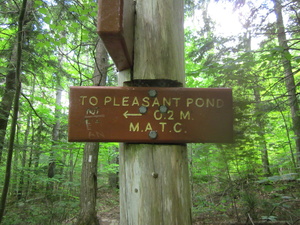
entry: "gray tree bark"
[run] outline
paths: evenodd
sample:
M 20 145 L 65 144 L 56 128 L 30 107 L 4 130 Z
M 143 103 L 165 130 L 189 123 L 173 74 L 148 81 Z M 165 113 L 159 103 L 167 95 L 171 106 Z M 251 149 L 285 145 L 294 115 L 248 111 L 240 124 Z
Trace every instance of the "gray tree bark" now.
M 85 143 L 84 151 L 84 155 L 82 165 L 81 181 L 80 194 L 80 213 L 78 219 L 76 223 L 78 225 L 99 225 L 100 223 L 97 217 L 96 207 L 97 193 L 97 167 L 98 161 L 99 143 L 91 142 Z
M 5 142 L 5 138 L 7 131 L 7 127 L 9 119 L 9 117 L 13 104 L 15 94 L 16 90 L 16 72 L 18 56 L 17 54 L 18 50 L 17 51 L 18 45 L 18 41 L 16 38 L 16 40 L 13 47 L 12 48 L 10 59 L 7 61 L 9 62 L 7 66 L 8 70 L 7 74 L 5 78 L 5 84 L 4 93 L 0 102 L 0 166 L 3 160 L 3 151 Z M 23 26 L 24 28 L 21 35 L 25 35 L 26 32 L 32 32 L 27 27 L 27 31 L 26 29 L 26 25 L 31 23 L 32 14 L 31 10 L 33 6 L 32 1 L 27 1 L 27 11 L 24 16 Z M 15 16 L 18 17 L 17 13 Z M 25 39 L 24 36 L 23 39 Z
M 22 54 L 22 50 L 23 34 L 22 34 L 24 22 L 26 17 L 27 0 L 23 0 L 20 12 L 18 23 L 18 39 L 17 43 L 18 43 L 17 51 L 16 70 L 15 74 L 16 78 L 16 92 L 14 96 L 14 102 L 13 115 L 10 133 L 10 137 L 7 157 L 6 166 L 5 179 L 2 192 L 0 204 L 0 224 L 2 220 L 4 215 L 7 195 L 9 187 L 11 173 L 12 155 L 13 157 L 14 143 L 15 137 L 17 124 L 19 108 L 19 103 L 21 92 L 21 74 Z
M 258 114 L 256 118 L 256 124 L 258 125 L 259 129 L 257 133 L 258 133 L 259 137 L 258 142 L 259 142 L 259 146 L 261 153 L 261 158 L 263 169 L 263 173 L 265 177 L 271 176 L 271 173 L 269 161 L 267 143 L 265 138 L 266 128 L 265 123 L 262 116 L 261 108 L 260 106 L 262 105 L 260 93 L 255 87 L 254 89 L 254 95 L 256 103 L 255 108 L 255 109 Z
M 11 62 L 9 66 L 8 74 L 6 76 L 5 86 L 4 95 L 3 93 L 2 99 L 0 103 L 0 165 L 2 161 L 2 159 L 3 151 L 6 132 L 9 116 L 12 106 L 15 93 L 16 83 L 16 72 L 15 70 L 17 58 L 17 43 L 16 43 L 12 51 L 12 55 L 10 60 Z
M 61 123 L 60 120 L 61 115 L 61 111 L 60 106 L 61 108 L 62 95 L 62 91 L 61 86 L 59 81 L 57 81 L 56 93 L 55 112 L 55 123 L 53 124 L 52 131 L 52 143 L 50 153 L 48 168 L 47 174 L 48 178 L 52 178 L 55 176 L 56 170 L 56 160 L 57 142 L 59 141 L 60 131 L 60 127 Z M 47 194 L 51 201 L 52 192 L 54 187 L 54 181 L 50 179 L 47 183 L 46 190 L 47 188 Z M 59 75 L 58 75 L 56 76 L 61 76 Z
M 263 119 L 263 115 L 261 105 L 262 105 L 260 92 L 259 89 L 259 80 L 255 78 L 254 82 L 258 85 L 257 86 L 253 88 L 253 92 L 256 104 L 255 105 L 255 110 L 257 114 L 256 119 L 256 123 L 258 127 L 258 129 L 257 133 L 259 137 L 258 140 L 259 147 L 261 152 L 261 157 L 263 172 L 264 176 L 271 176 L 271 173 L 269 161 L 267 143 L 266 144 L 265 134 L 266 128 L 265 123 Z M 244 42 L 246 51 L 251 52 L 251 39 L 252 41 L 251 32 L 249 31 L 245 34 L 244 38 Z
M 166 224 L 179 225 L 187 225 L 191 224 L 191 205 L 188 166 L 187 151 L 186 145 L 122 144 L 120 148 L 120 224 L 125 225 Z M 184 1 L 180 0 L 148 0 L 148 1 L 136 0 L 136 7 L 133 79 L 155 79 L 158 86 L 166 85 L 166 82 L 159 82 L 163 79 L 167 79 L 171 83 L 175 81 L 183 84 L 185 80 L 184 74 L 184 43 L 183 20 L 183 9 Z M 125 76 L 129 77 L 127 72 L 121 72 L 119 80 L 126 80 Z
M 82 166 L 81 180 L 80 195 L 80 212 L 76 225 L 96 225 L 100 224 L 99 219 L 97 216 L 96 208 L 97 190 L 97 169 L 98 161 L 99 143 L 91 142 L 86 142 L 84 150 L 84 156 Z M 102 85 L 104 86 L 106 82 L 107 71 L 108 65 L 108 55 L 101 40 L 99 38 L 96 48 L 95 62 L 95 66 L 93 78 L 93 84 L 96 86 Z
M 275 12 L 277 20 L 277 36 L 279 44 L 283 49 L 281 62 L 284 69 L 284 74 L 286 90 L 287 90 L 288 98 L 292 120 L 293 130 L 295 135 L 296 155 L 297 167 L 300 171 L 300 110 L 299 103 L 297 98 L 297 94 L 294 76 L 292 65 L 290 59 L 285 56 L 290 55 L 287 40 L 284 23 L 283 21 L 281 0 L 273 0 Z

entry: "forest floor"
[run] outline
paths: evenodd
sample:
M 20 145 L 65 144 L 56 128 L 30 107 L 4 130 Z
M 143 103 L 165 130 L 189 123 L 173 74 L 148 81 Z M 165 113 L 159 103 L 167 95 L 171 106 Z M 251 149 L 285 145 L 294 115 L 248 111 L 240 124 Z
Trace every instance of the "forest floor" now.
M 300 180 L 292 181 L 264 183 L 251 182 L 247 183 L 238 181 L 232 184 L 216 182 L 210 187 L 206 184 L 198 184 L 192 186 L 193 196 L 192 195 L 193 205 L 192 211 L 193 221 L 193 225 L 259 225 L 263 224 L 284 225 L 300 225 Z M 79 197 L 75 196 L 66 196 L 66 193 L 57 192 L 57 195 L 53 195 L 53 201 L 48 199 L 40 193 L 23 200 L 15 200 L 11 199 L 8 203 L 6 209 L 7 211 L 3 225 L 22 225 L 26 224 L 37 225 L 55 225 L 59 224 L 66 225 L 71 225 L 75 224 L 79 209 Z M 120 218 L 119 201 L 119 190 L 103 186 L 98 189 L 97 202 L 97 207 L 98 217 L 102 225 L 119 225 Z
M 106 188 L 100 188 L 98 191 L 98 206 L 99 206 L 98 210 L 99 214 L 98 215 L 101 221 L 101 225 L 119 225 L 120 216 L 119 215 L 120 212 L 119 207 L 119 194 L 117 190 L 113 190 Z
M 270 224 L 275 225 L 300 225 L 300 182 L 294 182 L 290 184 L 277 184 L 272 186 L 272 191 L 270 191 L 270 185 L 262 186 L 255 185 L 251 186 L 251 190 L 248 194 L 235 192 L 236 197 L 232 197 L 231 193 L 214 193 L 211 195 L 203 195 L 200 200 L 198 199 L 193 208 L 193 225 L 243 225 L 247 224 L 252 225 L 266 225 Z M 100 189 L 98 195 L 98 215 L 101 220 L 103 225 L 119 225 L 119 195 L 118 190 Z M 268 191 L 264 191 L 267 187 Z

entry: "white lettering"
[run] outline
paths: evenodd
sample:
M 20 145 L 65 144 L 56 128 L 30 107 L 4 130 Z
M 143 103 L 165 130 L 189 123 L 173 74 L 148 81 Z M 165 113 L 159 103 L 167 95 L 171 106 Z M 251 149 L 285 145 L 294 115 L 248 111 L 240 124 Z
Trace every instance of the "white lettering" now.
M 183 125 L 180 123 L 175 123 L 173 127 L 174 132 L 177 133 L 179 133 L 183 130 L 180 128 L 177 127 Z
M 221 99 L 217 99 L 217 103 L 216 104 L 217 108 L 222 108 L 224 105 L 224 101 Z
M 85 119 L 86 129 L 89 130 L 93 130 L 91 128 L 91 124 L 89 120 L 87 119 Z
M 94 96 L 93 96 L 89 98 L 89 103 L 94 106 L 98 104 L 98 98 Z
M 104 105 L 107 105 L 110 101 L 111 103 L 112 98 L 110 96 L 106 96 L 104 99 Z
M 143 106 L 148 107 L 150 106 L 149 100 L 151 99 L 149 97 L 145 97 L 141 100 L 143 101 Z
M 190 111 L 188 111 L 185 113 L 182 111 L 180 111 L 180 120 L 190 120 L 191 118 Z
M 197 98 L 195 103 L 197 107 L 203 107 L 204 103 L 204 102 L 203 98 Z M 200 102 L 201 102 L 201 103 L 200 104 Z
M 85 98 L 86 100 L 87 96 L 80 96 L 81 100 L 81 104 L 84 105 L 85 103 Z
M 161 120 L 162 119 L 162 115 L 159 110 L 155 110 L 154 113 L 154 119 L 157 120 Z M 159 113 L 160 116 L 158 116 Z
M 180 99 L 181 98 L 173 98 L 171 99 L 175 100 L 175 106 L 178 107 L 178 103 Z
M 156 106 L 160 106 L 160 104 L 157 98 L 155 98 L 152 104 L 152 107 L 156 105 Z
M 159 123 L 161 126 L 162 133 L 163 132 L 165 131 L 165 125 L 168 123 L 164 122 L 160 122 Z
M 214 107 L 215 103 L 215 99 L 207 99 L 206 107 L 211 107 L 209 106 Z
M 137 97 L 134 97 L 133 101 L 131 105 L 132 106 L 136 105 L 139 106 L 139 102 Z
M 147 131 L 152 131 L 152 127 L 150 123 L 148 122 L 145 129 L 145 133 Z
M 135 125 L 131 122 L 130 121 L 129 130 L 130 131 L 135 132 L 139 132 L 139 123 L 138 121 Z
M 113 100 L 113 106 L 120 106 L 120 104 L 118 103 L 116 103 L 116 97 L 114 97 Z
M 129 97 L 127 96 L 126 96 L 122 98 L 122 106 L 129 106 L 128 101 L 129 101 Z
M 188 107 L 193 103 L 193 99 L 191 98 L 187 98 L 186 105 Z

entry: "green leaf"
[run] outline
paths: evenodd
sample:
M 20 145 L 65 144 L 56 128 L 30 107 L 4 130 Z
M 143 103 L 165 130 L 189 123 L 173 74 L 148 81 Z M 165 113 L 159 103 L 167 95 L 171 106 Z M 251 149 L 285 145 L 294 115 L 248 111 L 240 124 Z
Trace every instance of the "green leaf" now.
M 277 46 L 272 49 L 270 50 L 273 52 L 283 52 L 284 50 L 285 49 L 281 46 Z
M 51 18 L 48 16 L 47 15 L 44 19 L 44 22 L 48 24 L 52 23 L 51 22 Z
M 292 55 L 288 52 L 284 52 L 284 58 L 288 60 L 291 60 L 292 59 Z
M 73 22 L 71 26 L 74 28 L 79 28 L 80 26 L 80 24 L 76 22 L 74 22 L 74 24 Z
M 34 3 L 35 8 L 39 8 L 38 7 L 43 5 L 43 1 L 41 0 L 35 0 Z
M 277 221 L 277 217 L 275 216 L 262 216 L 261 219 L 274 222 Z
M 66 37 L 62 37 L 60 40 L 60 41 L 62 44 L 66 44 L 67 42 L 67 38 Z
M 74 27 L 70 26 L 69 29 L 69 31 L 72 33 L 74 33 L 78 30 Z
M 57 41 L 52 42 L 57 46 L 61 45 L 60 44 L 60 43 L 61 42 Z
M 268 62 L 264 61 L 259 67 L 259 68 L 263 68 L 266 67 Z
M 80 17 L 79 15 L 79 20 L 82 21 L 87 21 L 89 18 L 85 15 L 81 15 Z
M 65 26 L 62 25 L 58 25 L 56 28 L 57 31 L 61 31 L 65 30 Z
M 295 57 L 294 58 L 297 63 L 300 63 L 300 56 L 297 56 Z
M 90 16 L 95 17 L 97 16 L 97 12 L 96 11 L 92 11 L 90 14 Z
M 39 40 L 41 40 L 45 39 L 44 35 L 42 34 L 38 34 L 36 38 Z
M 61 26 L 63 26 L 67 25 L 67 22 L 65 20 L 61 20 L 63 21 L 60 21 Z
M 47 14 L 48 10 L 45 8 L 41 8 L 37 10 L 39 11 L 39 12 L 43 14 Z
M 77 7 L 73 5 L 74 6 L 70 6 L 68 10 L 71 12 L 76 12 L 77 11 Z
M 0 67 L 0 74 L 5 73 L 7 70 L 5 67 Z
M 82 15 L 87 14 L 89 13 L 90 9 L 86 8 L 82 10 L 81 9 L 81 13 Z
M 43 42 L 40 42 L 36 43 L 37 48 L 38 47 L 42 47 L 45 46 L 45 43 Z

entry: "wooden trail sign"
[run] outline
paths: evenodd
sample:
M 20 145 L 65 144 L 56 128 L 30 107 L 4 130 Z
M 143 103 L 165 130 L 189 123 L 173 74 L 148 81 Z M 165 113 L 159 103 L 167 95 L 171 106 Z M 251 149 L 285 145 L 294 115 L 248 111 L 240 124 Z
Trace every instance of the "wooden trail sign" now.
M 133 49 L 133 36 L 134 14 L 134 0 L 99 0 L 98 4 L 99 6 L 98 18 L 97 31 L 103 42 L 108 52 L 112 58 L 118 69 L 120 71 L 131 68 L 132 67 Z
M 233 124 L 232 93 L 231 89 L 213 88 L 179 88 L 133 87 L 71 87 L 70 92 L 69 135 L 69 141 L 85 141 L 118 142 L 141 143 L 185 143 L 194 142 L 198 143 L 211 142 L 225 143 L 232 142 L 233 138 Z

